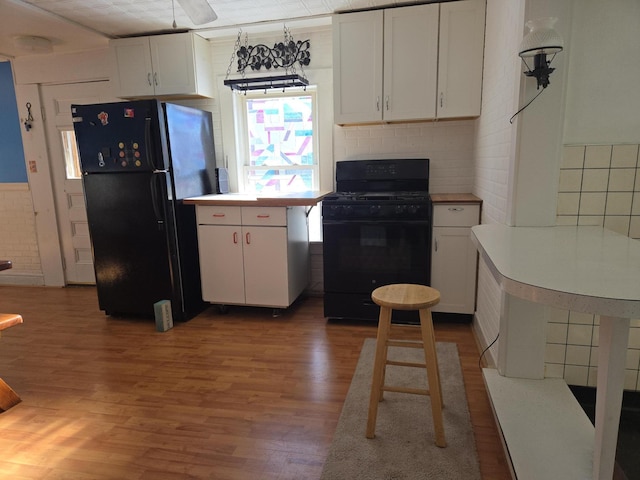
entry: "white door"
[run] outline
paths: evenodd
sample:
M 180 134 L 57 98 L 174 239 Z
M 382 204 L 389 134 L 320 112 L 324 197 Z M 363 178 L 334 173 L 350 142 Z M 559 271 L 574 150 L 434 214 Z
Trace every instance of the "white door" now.
M 70 104 L 83 104 L 98 103 L 118 100 L 108 96 L 111 90 L 108 81 L 97 82 L 42 86 L 42 102 L 44 109 L 45 125 L 57 220 L 64 261 L 66 284 L 90 284 L 95 283 L 92 255 L 83 190 L 70 108 Z

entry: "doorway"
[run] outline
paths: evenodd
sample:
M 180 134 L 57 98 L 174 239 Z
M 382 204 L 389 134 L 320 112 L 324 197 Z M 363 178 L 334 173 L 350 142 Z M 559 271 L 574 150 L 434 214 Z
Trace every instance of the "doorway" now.
M 118 100 L 110 96 L 111 90 L 108 81 L 42 86 L 41 95 L 44 111 L 46 140 L 48 149 L 56 216 L 64 267 L 65 284 L 95 284 L 95 278 L 82 181 L 70 107 L 73 104 L 84 104 L 99 103 Z

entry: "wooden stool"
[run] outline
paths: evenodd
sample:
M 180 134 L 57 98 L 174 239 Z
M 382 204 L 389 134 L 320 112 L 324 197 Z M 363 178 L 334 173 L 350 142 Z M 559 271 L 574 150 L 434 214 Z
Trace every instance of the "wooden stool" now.
M 5 411 L 12 407 L 21 401 L 20 397 L 0 378 L 0 413 Z M 0 313 L 0 332 L 5 329 L 15 325 L 23 323 L 23 319 L 21 315 L 15 314 L 6 314 Z
M 430 308 L 440 302 L 440 293 L 431 287 L 411 284 L 394 284 L 377 288 L 372 293 L 372 299 L 380 308 L 375 358 L 368 416 L 366 438 L 374 438 L 377 416 L 378 404 L 383 398 L 384 391 L 426 395 L 430 396 L 435 435 L 435 444 L 440 447 L 446 447 L 442 413 L 443 406 L 434 333 Z M 426 368 L 429 389 L 408 388 L 385 385 L 386 365 Z M 392 327 L 391 320 L 393 309 L 400 310 L 419 310 L 421 335 L 422 341 L 391 340 Z M 387 360 L 388 346 L 419 348 L 424 349 L 425 363 L 400 362 Z M 393 324 L 393 330 L 405 328 L 418 328 L 415 326 Z

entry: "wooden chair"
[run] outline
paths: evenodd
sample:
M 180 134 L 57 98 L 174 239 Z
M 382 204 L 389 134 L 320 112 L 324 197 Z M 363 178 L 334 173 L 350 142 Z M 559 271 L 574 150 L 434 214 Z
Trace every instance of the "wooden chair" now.
M 0 413 L 4 412 L 21 401 L 20 397 L 0 378 Z M 21 315 L 15 314 L 8 314 L 0 313 L 0 337 L 2 331 L 10 327 L 23 323 L 23 319 Z
M 440 447 L 446 446 L 442 413 L 443 406 L 434 333 L 430 308 L 440 301 L 440 292 L 428 286 L 409 284 L 394 284 L 377 288 L 372 293 L 372 299 L 380 308 L 375 357 L 366 434 L 366 438 L 374 438 L 377 416 L 378 404 L 383 398 L 384 391 L 424 395 L 430 396 L 435 435 L 435 444 Z M 385 385 L 386 365 L 426 368 L 429 389 L 411 388 Z M 416 329 L 416 326 L 391 324 L 392 313 L 393 309 L 398 310 L 419 310 L 421 337 L 421 341 L 398 340 L 391 337 L 403 329 Z M 424 349 L 425 363 L 400 362 L 387 360 L 388 346 L 419 348 Z

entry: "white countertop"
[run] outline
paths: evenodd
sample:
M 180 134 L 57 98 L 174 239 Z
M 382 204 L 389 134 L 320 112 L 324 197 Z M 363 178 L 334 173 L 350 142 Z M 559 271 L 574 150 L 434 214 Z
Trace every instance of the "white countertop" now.
M 214 194 L 184 199 L 184 203 L 205 206 L 257 206 L 261 207 L 274 206 L 278 207 L 297 206 L 313 206 L 322 200 L 322 198 L 332 192 L 326 191 L 305 191 L 280 194 L 276 193 L 262 194 L 244 194 L 240 193 Z
M 517 308 L 510 309 L 511 297 L 561 308 L 600 315 L 595 423 L 592 457 L 592 475 L 579 475 L 578 479 L 611 480 L 615 466 L 615 457 L 625 375 L 626 353 L 629 334 L 630 318 L 640 318 L 640 242 L 599 227 L 574 226 L 534 227 L 509 227 L 498 223 L 472 227 L 471 237 L 495 279 L 506 294 L 502 301 L 499 353 L 502 358 L 502 372 L 513 372 L 512 364 L 537 363 L 544 358 L 544 340 L 539 334 L 544 327 L 544 315 L 537 319 L 537 308 L 515 303 Z M 521 428 L 517 426 L 518 417 L 534 408 L 538 400 L 528 393 L 515 402 L 518 408 L 505 407 L 505 402 L 501 402 L 501 390 L 512 392 L 519 388 L 515 376 L 528 376 L 525 370 L 524 375 L 492 374 L 493 382 L 487 381 L 488 392 L 497 415 L 509 449 L 518 449 L 531 456 L 533 450 L 521 441 Z M 549 453 L 537 455 L 534 462 L 561 465 L 565 460 L 564 452 L 558 449 Z M 589 454 L 590 446 L 586 444 L 572 456 L 571 463 L 577 466 L 585 465 L 583 459 Z M 530 442 L 545 441 L 546 437 L 561 435 L 562 424 L 555 422 L 557 426 Z M 564 402 L 556 402 L 544 408 L 561 412 Z M 580 419 L 573 427 L 579 432 L 586 431 Z M 567 478 L 554 473 L 543 478 Z M 507 426 L 516 425 L 509 435 Z M 522 470 L 532 470 L 525 462 Z M 545 385 L 550 378 L 538 381 Z
M 529 300 L 571 310 L 628 318 L 640 318 L 640 242 L 600 227 L 576 226 L 532 227 L 513 227 L 497 224 L 487 224 L 473 227 L 471 237 L 485 259 L 497 281 L 506 292 Z

